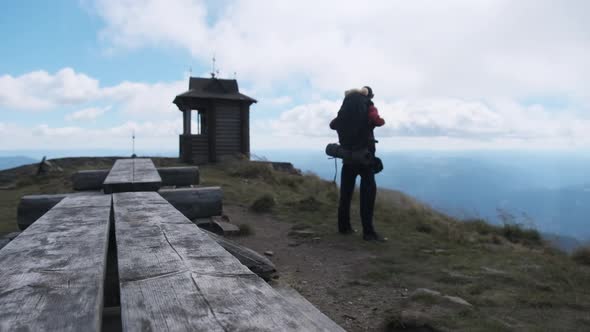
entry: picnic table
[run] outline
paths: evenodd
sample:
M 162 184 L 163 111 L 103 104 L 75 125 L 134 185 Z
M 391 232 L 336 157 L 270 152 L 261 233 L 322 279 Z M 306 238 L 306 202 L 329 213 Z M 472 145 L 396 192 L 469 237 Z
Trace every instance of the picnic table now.
M 159 186 L 149 160 L 138 163 L 118 160 L 105 180 L 105 195 L 80 195 L 66 196 L 0 251 L 0 331 L 99 331 L 105 328 L 103 317 L 114 309 L 104 307 L 116 300 L 117 326 L 124 331 L 343 331 L 340 327 L 303 299 L 296 300 L 276 290 L 251 271 L 153 189 Z

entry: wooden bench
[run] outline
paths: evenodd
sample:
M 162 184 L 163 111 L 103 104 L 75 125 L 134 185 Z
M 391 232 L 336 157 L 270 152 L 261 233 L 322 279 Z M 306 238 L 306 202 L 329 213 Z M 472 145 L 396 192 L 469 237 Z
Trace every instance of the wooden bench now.
M 71 196 L 65 198 L 0 251 L 0 331 L 99 331 L 101 327 L 104 282 L 111 206 L 111 196 Z
M 113 203 L 120 288 L 122 327 L 126 331 L 343 331 L 335 323 L 327 324 L 288 301 L 242 264 L 172 206 L 157 193 L 143 192 L 139 193 L 119 193 L 113 195 Z
M 161 187 L 162 180 L 151 159 L 118 159 L 115 163 L 105 180 L 103 184 L 104 193 L 108 194 L 120 192 L 155 191 Z
M 222 214 L 222 207 L 223 193 L 220 187 L 201 187 L 197 188 L 169 189 L 160 189 L 159 194 L 189 219 L 205 218 L 213 216 L 218 216 Z M 19 229 L 23 230 L 27 228 L 48 211 L 66 197 L 75 196 L 80 196 L 103 195 L 103 192 L 96 192 L 87 191 L 78 193 L 43 195 L 29 195 L 21 197 L 17 211 L 17 224 Z
M 198 185 L 200 177 L 199 168 L 196 166 L 185 166 L 181 167 L 161 167 L 156 169 L 161 178 L 161 186 L 185 186 Z M 74 190 L 102 190 L 103 188 L 104 182 L 110 171 L 110 169 L 100 169 L 98 170 L 83 170 L 75 172 L 72 176 L 72 184 Z

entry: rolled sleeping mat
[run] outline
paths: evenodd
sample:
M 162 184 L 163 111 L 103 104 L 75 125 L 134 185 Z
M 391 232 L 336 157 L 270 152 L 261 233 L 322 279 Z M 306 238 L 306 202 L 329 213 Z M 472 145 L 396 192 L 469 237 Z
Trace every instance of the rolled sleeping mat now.
M 367 149 L 356 150 L 352 151 L 344 148 L 338 144 L 334 143 L 331 143 L 326 146 L 326 154 L 331 157 L 343 159 L 344 161 L 366 165 L 372 165 L 373 161 L 373 156 L 369 150 Z

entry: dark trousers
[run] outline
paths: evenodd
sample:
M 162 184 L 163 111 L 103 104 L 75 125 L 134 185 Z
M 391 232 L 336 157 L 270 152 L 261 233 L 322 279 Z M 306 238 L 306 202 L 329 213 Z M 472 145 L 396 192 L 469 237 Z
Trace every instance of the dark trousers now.
M 338 228 L 340 232 L 345 232 L 351 229 L 350 218 L 350 207 L 355 185 L 357 175 L 361 176 L 360 193 L 360 211 L 363 230 L 363 234 L 374 234 L 375 232 L 373 225 L 373 213 L 376 195 L 376 186 L 375 177 L 372 168 L 365 166 L 354 164 L 343 164 L 341 174 L 341 179 L 340 196 L 338 212 Z

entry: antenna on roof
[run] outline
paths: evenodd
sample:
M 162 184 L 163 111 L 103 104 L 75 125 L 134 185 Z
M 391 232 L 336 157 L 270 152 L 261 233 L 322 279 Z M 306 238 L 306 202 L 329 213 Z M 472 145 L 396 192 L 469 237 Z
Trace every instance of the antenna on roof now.
M 234 73 L 234 80 L 237 80 L 237 72 L 234 71 L 233 75 Z
M 132 158 L 135 158 L 136 157 L 135 150 L 135 129 L 133 129 L 132 134 Z
M 220 71 L 216 70 L 215 63 L 216 65 L 216 61 L 215 54 L 212 59 L 212 70 L 210 74 L 211 74 L 211 78 L 216 78 L 216 74 L 220 73 L 218 72 Z

